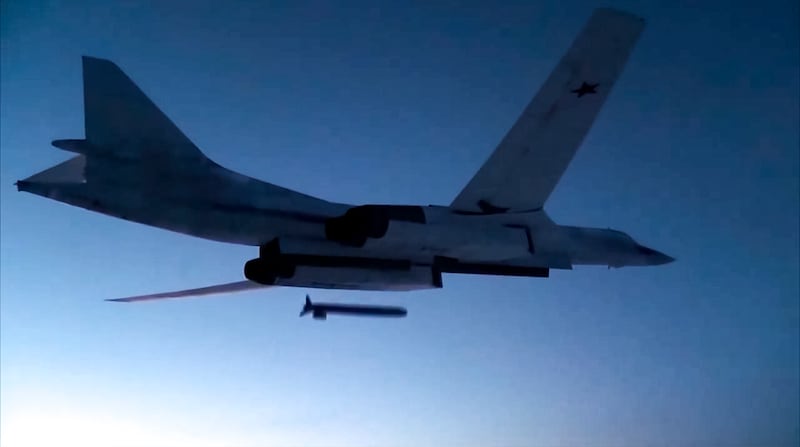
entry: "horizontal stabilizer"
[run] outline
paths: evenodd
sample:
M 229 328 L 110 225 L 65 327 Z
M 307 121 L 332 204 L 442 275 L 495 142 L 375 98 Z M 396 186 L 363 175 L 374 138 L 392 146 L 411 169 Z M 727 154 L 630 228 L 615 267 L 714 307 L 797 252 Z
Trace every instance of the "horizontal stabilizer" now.
M 85 176 L 86 156 L 79 155 L 49 168 L 18 182 L 18 186 L 34 183 L 37 184 L 77 184 L 86 182 Z
M 238 282 L 217 285 L 199 288 L 170 292 L 121 298 L 111 299 L 105 301 L 122 302 L 135 302 L 155 300 L 178 298 L 194 297 L 246 291 L 271 287 L 250 281 L 242 281 Z

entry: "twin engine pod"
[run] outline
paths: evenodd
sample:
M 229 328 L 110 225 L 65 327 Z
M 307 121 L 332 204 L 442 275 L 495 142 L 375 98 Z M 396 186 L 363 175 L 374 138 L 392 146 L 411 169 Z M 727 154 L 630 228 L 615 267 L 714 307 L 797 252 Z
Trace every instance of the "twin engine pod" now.
M 364 205 L 351 208 L 342 216 L 329 219 L 325 224 L 325 235 L 328 240 L 334 241 L 348 246 L 362 248 L 369 238 L 378 239 L 382 238 L 386 235 L 391 220 L 425 224 L 426 220 L 423 208 L 418 206 L 372 205 Z
M 279 278 L 292 278 L 296 272 L 296 265 L 283 257 L 278 256 L 271 258 L 259 258 L 253 259 L 245 263 L 244 270 L 244 274 L 247 279 L 265 285 L 274 285 Z
M 372 290 L 389 290 L 402 291 L 437 288 L 442 288 L 442 277 L 440 272 L 429 265 L 417 265 L 408 260 L 385 259 L 366 257 L 340 256 L 326 256 L 310 254 L 280 253 L 277 241 L 262 248 L 261 256 L 246 263 L 244 267 L 244 275 L 248 280 L 265 285 L 288 286 L 333 289 Z

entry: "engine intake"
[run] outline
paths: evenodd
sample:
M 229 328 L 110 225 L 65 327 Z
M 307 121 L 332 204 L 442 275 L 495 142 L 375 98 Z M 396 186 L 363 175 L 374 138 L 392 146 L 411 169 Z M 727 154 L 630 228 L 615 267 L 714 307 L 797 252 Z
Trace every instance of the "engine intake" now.
M 380 239 L 386 235 L 391 220 L 411 222 L 425 224 L 425 213 L 422 207 L 416 206 L 386 205 L 363 205 L 351 208 L 342 216 L 330 219 L 326 222 L 325 227 L 326 238 L 353 247 L 363 247 L 368 238 Z
M 283 278 L 290 278 L 294 276 L 296 269 L 296 265 L 280 257 L 275 257 L 265 258 L 263 257 L 250 260 L 244 265 L 244 274 L 247 279 L 260 284 L 269 285 L 275 285 L 278 279 Z
M 380 207 L 367 205 L 349 209 L 343 216 L 330 219 L 325 223 L 325 233 L 327 239 L 341 243 L 345 245 L 356 247 L 363 247 L 368 238 L 382 238 L 388 230 L 389 224 L 389 216 Z

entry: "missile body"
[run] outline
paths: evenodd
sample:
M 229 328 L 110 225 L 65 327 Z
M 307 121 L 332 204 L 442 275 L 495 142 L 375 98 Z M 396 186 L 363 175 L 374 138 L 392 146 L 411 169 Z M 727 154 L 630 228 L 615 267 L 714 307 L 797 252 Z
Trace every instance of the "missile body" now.
M 383 306 L 353 305 L 326 303 L 312 303 L 307 294 L 305 304 L 300 314 L 301 317 L 310 312 L 314 319 L 326 320 L 328 313 L 333 313 L 345 315 L 356 316 L 391 317 L 405 317 L 407 313 L 406 309 L 401 307 Z

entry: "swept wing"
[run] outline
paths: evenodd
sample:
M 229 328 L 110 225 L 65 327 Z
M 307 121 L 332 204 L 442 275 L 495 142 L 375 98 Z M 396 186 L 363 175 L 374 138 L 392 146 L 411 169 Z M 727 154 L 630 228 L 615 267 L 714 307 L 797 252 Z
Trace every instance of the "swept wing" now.
M 564 172 L 593 123 L 623 68 L 644 27 L 644 20 L 631 14 L 611 9 L 597 9 L 552 73 L 489 158 L 451 204 L 451 208 L 463 212 L 484 214 L 540 210 Z

